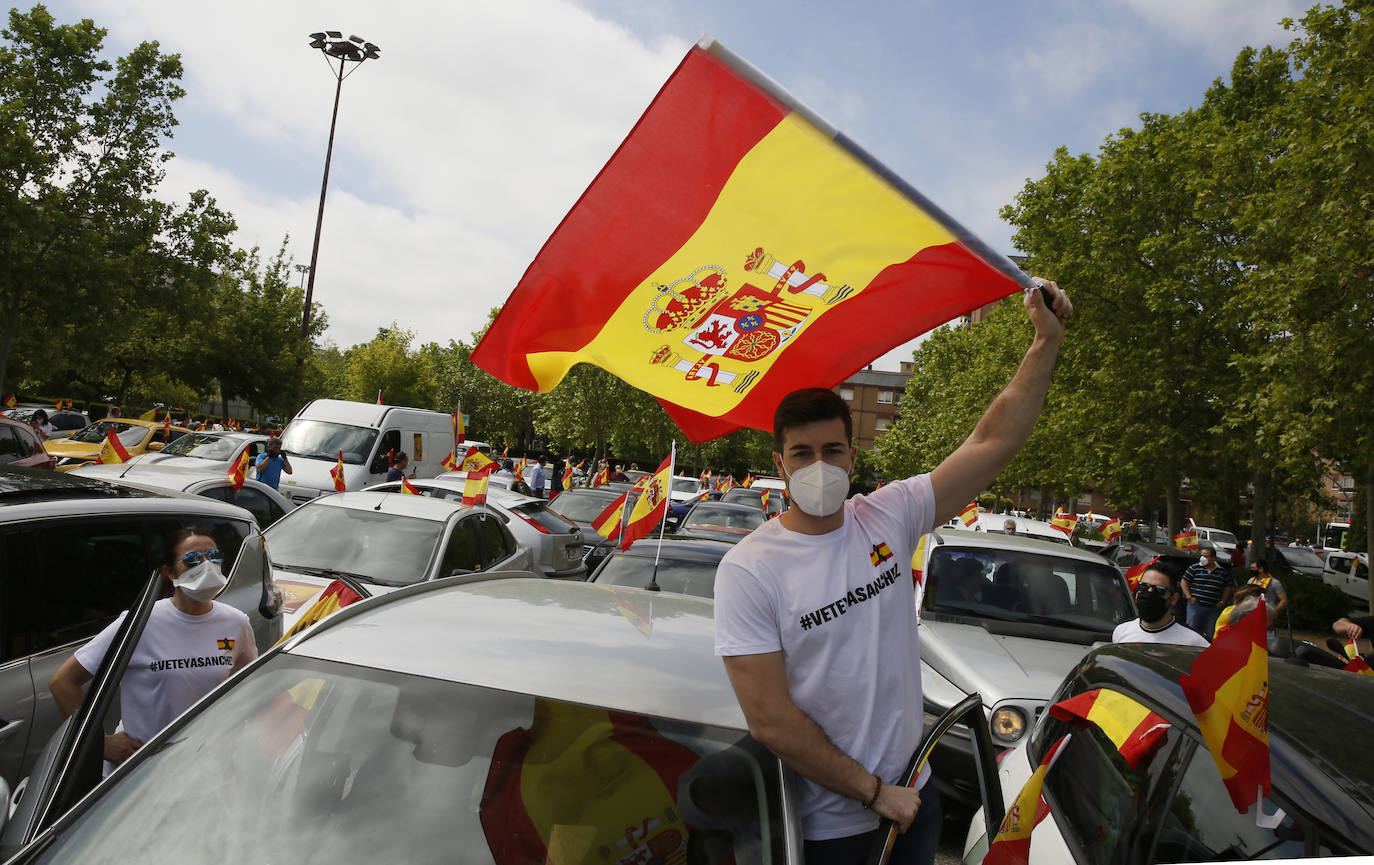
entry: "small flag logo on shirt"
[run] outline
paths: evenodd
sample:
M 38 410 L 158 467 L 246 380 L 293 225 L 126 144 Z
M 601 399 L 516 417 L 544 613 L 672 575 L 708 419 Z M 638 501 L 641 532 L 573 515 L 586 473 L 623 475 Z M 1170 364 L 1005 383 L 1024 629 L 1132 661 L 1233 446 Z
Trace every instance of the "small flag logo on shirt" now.
M 219 639 L 217 642 L 217 649 L 223 651 L 232 651 L 235 643 L 235 639 Z
M 878 567 L 884 562 L 893 557 L 893 554 L 886 543 L 879 543 L 872 548 L 871 555 L 871 560 L 874 567 Z

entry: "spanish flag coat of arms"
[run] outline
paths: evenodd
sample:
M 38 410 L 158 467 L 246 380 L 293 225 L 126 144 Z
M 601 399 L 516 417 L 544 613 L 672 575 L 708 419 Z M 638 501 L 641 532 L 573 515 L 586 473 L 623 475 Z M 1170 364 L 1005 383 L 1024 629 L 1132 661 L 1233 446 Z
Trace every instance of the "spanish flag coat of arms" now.
M 537 391 L 551 391 L 578 362 L 596 364 L 658 398 L 687 437 L 700 442 L 746 426 L 769 430 L 779 398 L 800 386 L 831 386 L 886 351 L 976 307 L 1013 293 L 1030 280 L 867 153 L 718 43 L 705 39 L 693 47 L 619 148 L 545 244 L 472 355 L 473 362 L 509 384 Z

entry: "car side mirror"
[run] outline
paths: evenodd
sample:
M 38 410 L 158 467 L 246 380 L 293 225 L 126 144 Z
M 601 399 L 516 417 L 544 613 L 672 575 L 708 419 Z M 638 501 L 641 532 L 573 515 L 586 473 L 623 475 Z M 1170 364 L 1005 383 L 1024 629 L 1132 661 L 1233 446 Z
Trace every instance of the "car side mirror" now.
M 148 451 L 161 451 L 166 447 L 166 443 L 159 441 L 155 441 L 147 444 L 146 449 Z
M 677 516 L 668 516 L 665 521 L 668 530 L 674 532 L 677 530 L 681 522 L 681 518 Z

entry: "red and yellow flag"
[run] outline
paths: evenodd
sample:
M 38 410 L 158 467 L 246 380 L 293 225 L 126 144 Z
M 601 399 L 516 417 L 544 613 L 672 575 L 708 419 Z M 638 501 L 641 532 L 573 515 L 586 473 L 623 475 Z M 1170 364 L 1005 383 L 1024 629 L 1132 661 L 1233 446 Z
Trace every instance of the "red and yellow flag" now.
M 441 462 L 441 467 L 446 471 L 457 471 L 459 467 L 459 463 L 451 450 Z
M 609 467 L 603 467 L 595 476 L 592 483 L 593 488 L 599 487 L 609 482 Z
M 126 462 L 132 458 L 115 433 L 114 427 L 107 427 L 107 437 L 95 462 L 97 464 L 117 464 Z
M 296 635 L 333 612 L 334 612 L 363 598 L 340 580 L 334 580 L 315 598 L 313 602 L 292 627 L 278 642 L 282 642 Z
M 1165 740 L 1170 726 L 1165 719 L 1129 697 L 1116 691 L 1095 688 L 1050 707 L 1052 717 L 1065 721 L 1079 719 L 1097 727 L 1111 740 L 1127 763 L 1134 768 L 1139 768 Z
M 764 511 L 767 512 L 770 500 L 770 492 L 769 488 L 762 488 L 760 501 Z
M 155 421 L 158 410 L 156 406 L 151 409 L 139 415 L 139 420 L 150 421 Z
M 621 534 L 620 549 L 625 550 L 636 540 L 649 535 L 666 516 L 670 495 L 675 455 L 675 444 L 673 449 L 652 475 L 641 479 L 636 486 L 642 490 Z
M 10 408 L 16 407 L 18 404 L 15 394 L 9 392 L 4 399 L 4 403 L 5 407 Z M 61 401 L 59 399 L 58 404 L 60 408 Z
M 744 479 L 741 483 L 740 486 L 744 488 L 750 488 L 754 481 L 754 479 L 751 472 L 747 473 Z
M 977 521 L 979 511 L 979 507 L 976 501 L 970 502 L 959 514 L 959 518 L 965 527 L 972 527 Z
M 1077 520 L 1074 515 L 1062 512 L 1058 512 L 1050 521 L 1052 527 L 1066 534 L 1072 534 L 1077 525 Z
M 1366 660 L 1362 657 L 1357 655 L 1344 666 L 1343 670 L 1367 676 L 1374 676 L 1374 670 Z
M 1109 543 L 1114 542 L 1119 539 L 1121 532 L 1121 525 L 1118 519 L 1113 518 L 1102 526 L 1101 531 L 1105 539 Z
M 1006 813 L 997 833 L 983 859 L 983 865 L 1026 865 L 1029 860 L 1031 835 L 1035 827 L 1049 814 L 1050 810 L 1042 795 L 1045 776 L 1073 735 L 1068 733 L 1052 745 L 1039 766 L 1025 784 Z
M 658 398 L 687 437 L 699 443 L 745 426 L 771 430 L 775 405 L 799 383 L 834 385 L 881 353 L 963 313 L 1016 292 L 1030 280 L 855 144 L 717 43 L 704 42 L 692 48 L 630 133 L 536 256 L 471 357 L 474 363 L 511 385 L 548 392 L 578 363 L 594 363 Z
M 1148 570 L 1158 562 L 1159 558 L 1157 555 L 1149 561 L 1138 563 L 1127 570 L 1124 575 L 1129 587 L 1130 591 L 1134 593 L 1144 572 Z
M 232 488 L 236 491 L 241 490 L 246 480 L 248 471 L 250 466 L 250 460 L 249 449 L 245 447 L 239 457 L 228 470 L 228 474 L 231 479 Z
M 403 476 L 400 481 L 401 485 L 401 493 L 411 495 L 420 495 L 419 491 L 408 479 Z
M 465 427 L 460 404 L 455 410 L 453 414 L 453 422 L 455 449 L 457 445 L 465 440 Z
M 1199 547 L 1197 532 L 1189 531 L 1185 531 L 1173 536 L 1173 541 L 1174 545 L 1180 548 L 1188 550 L 1197 550 Z
M 614 541 L 618 538 L 622 527 L 625 507 L 628 495 L 628 491 L 615 498 L 592 522 L 592 527 L 597 533 L 608 540 Z
M 488 483 L 490 472 L 489 468 L 476 471 L 469 471 L 465 480 L 463 492 L 462 503 L 468 505 L 476 505 L 485 503 L 487 499 Z
M 569 461 L 566 465 L 561 477 L 561 484 L 564 489 L 570 489 L 572 485 L 574 474 L 574 469 L 571 463 Z
M 476 472 L 490 472 L 497 468 L 496 463 L 475 447 L 471 445 L 466 452 L 459 466 L 459 470 L 471 473 Z
M 333 480 L 334 486 L 336 491 L 346 491 L 346 483 L 344 465 L 342 458 L 342 451 L 339 450 L 336 466 L 330 469 L 330 474 Z
M 1180 684 L 1197 719 L 1200 730 L 1236 809 L 1244 815 L 1257 800 L 1270 792 L 1268 713 L 1268 687 L 1267 618 L 1262 601 L 1260 608 L 1223 633 L 1194 659 L 1190 672 L 1180 677 Z
M 379 388 L 376 400 L 376 404 L 380 405 L 384 404 L 383 395 L 383 390 Z

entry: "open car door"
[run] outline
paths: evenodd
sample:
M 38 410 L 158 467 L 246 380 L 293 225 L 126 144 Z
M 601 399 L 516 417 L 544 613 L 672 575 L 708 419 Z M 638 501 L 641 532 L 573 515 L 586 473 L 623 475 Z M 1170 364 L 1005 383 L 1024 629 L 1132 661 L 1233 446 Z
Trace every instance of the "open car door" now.
M 993 837 L 1004 816 L 1000 784 L 997 775 L 997 752 L 992 741 L 980 694 L 974 691 L 939 717 L 925 733 L 921 747 L 913 756 L 902 778 L 902 784 L 909 787 L 914 785 L 939 740 L 958 724 L 965 723 L 971 734 L 971 757 L 976 764 L 984 822 L 988 837 Z M 868 865 L 887 865 L 897 834 L 897 827 L 891 820 L 885 819 L 880 823 L 879 832 L 867 860 Z

